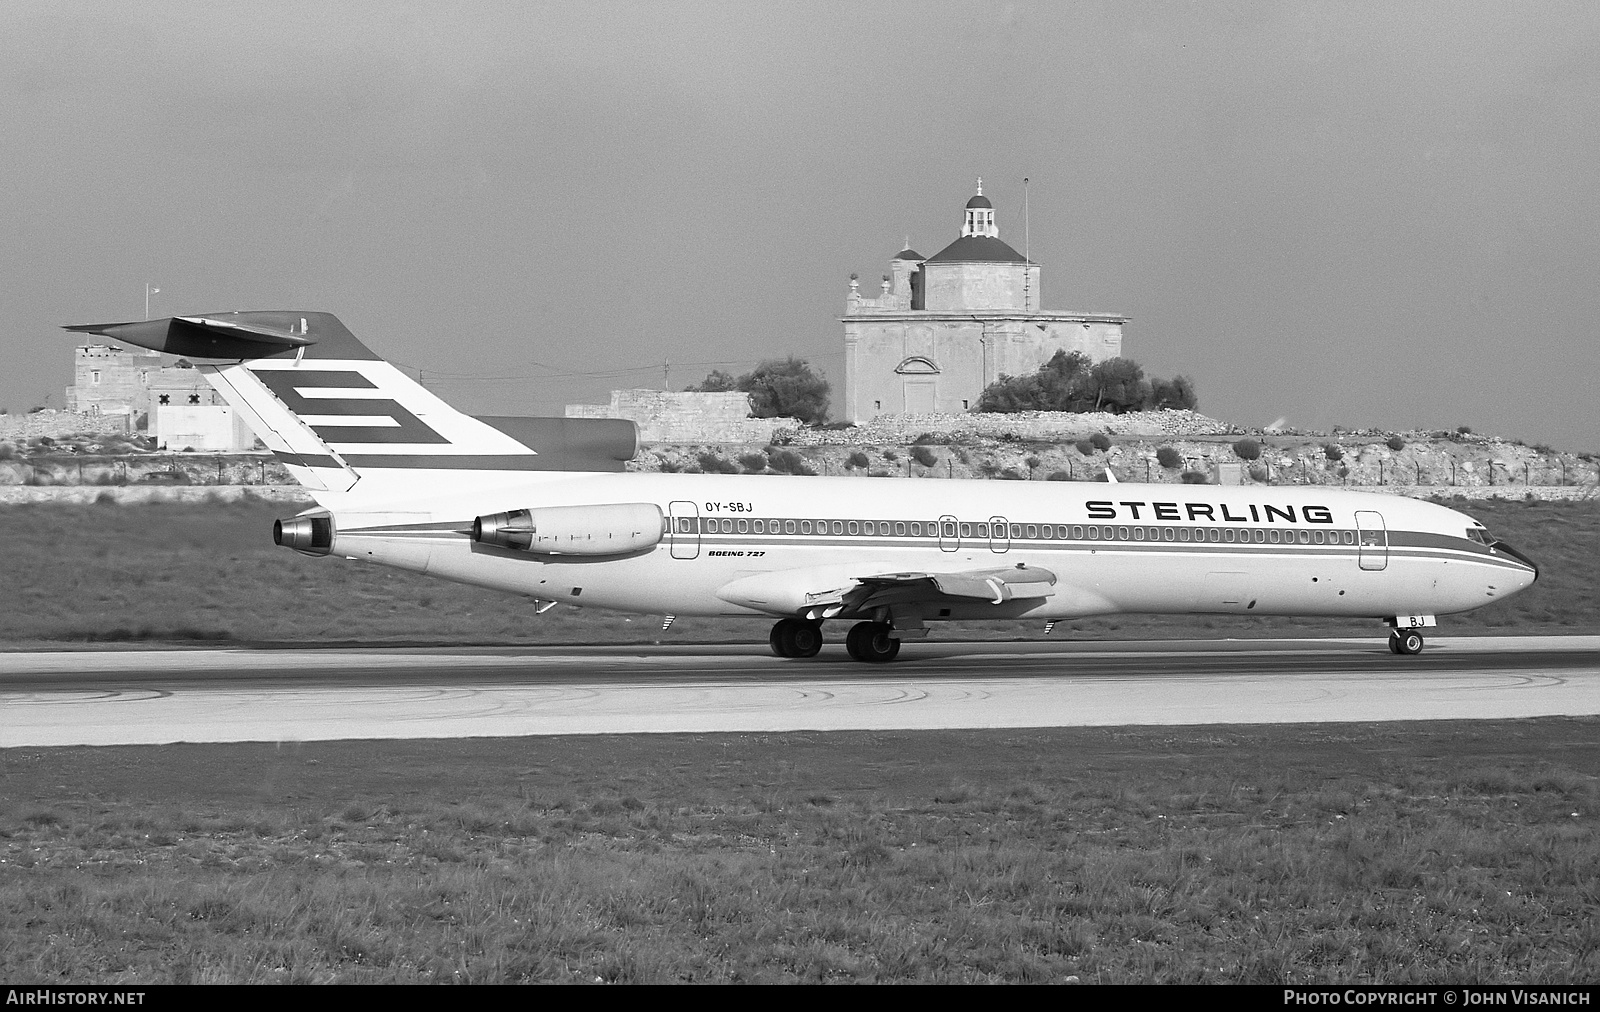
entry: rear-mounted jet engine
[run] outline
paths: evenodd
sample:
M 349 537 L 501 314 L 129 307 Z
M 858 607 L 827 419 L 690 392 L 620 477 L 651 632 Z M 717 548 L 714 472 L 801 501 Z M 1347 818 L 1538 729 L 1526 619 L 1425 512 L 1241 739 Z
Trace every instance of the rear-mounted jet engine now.
M 331 550 L 334 530 L 331 515 L 324 513 L 298 516 L 287 520 L 274 521 L 273 540 L 276 545 L 291 548 L 304 554 L 319 556 L 327 556 Z
M 540 554 L 591 556 L 615 556 L 651 548 L 661 541 L 665 529 L 662 510 L 654 503 L 632 503 L 523 509 L 476 517 L 472 526 L 473 541 L 483 544 Z

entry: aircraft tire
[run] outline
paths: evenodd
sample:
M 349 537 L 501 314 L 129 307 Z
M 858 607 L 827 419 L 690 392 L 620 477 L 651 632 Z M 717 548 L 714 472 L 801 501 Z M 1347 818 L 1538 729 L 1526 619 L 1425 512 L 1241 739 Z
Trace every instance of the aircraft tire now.
M 1402 653 L 1398 631 L 1392 631 L 1388 638 L 1388 647 L 1392 653 L 1398 655 Z
M 769 645 L 774 655 L 780 657 L 790 657 L 785 641 L 785 634 L 788 626 L 794 620 L 785 619 L 779 621 L 774 624 L 769 634 Z
M 1398 632 L 1396 638 L 1399 648 L 1399 653 L 1403 655 L 1418 655 L 1423 651 L 1425 642 L 1421 633 L 1413 629 Z
M 871 622 L 861 622 L 853 627 L 847 639 L 847 645 L 852 657 L 860 661 L 872 663 L 885 663 L 893 660 L 898 654 L 900 647 L 900 640 L 890 635 L 891 628 L 887 623 Z
M 784 620 L 791 624 L 783 637 L 783 645 L 788 648 L 788 656 L 798 658 L 807 658 L 816 656 L 824 642 L 820 622 L 807 622 L 795 620 Z

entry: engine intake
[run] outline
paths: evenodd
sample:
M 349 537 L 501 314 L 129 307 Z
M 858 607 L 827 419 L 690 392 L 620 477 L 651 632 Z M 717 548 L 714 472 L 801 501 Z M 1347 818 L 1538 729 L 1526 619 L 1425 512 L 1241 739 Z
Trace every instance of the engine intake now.
M 661 541 L 664 527 L 662 510 L 654 503 L 633 503 L 531 508 L 480 516 L 473 520 L 472 537 L 477 543 L 540 554 L 588 556 L 607 556 L 625 554 L 653 547 Z
M 313 514 L 273 522 L 273 540 L 276 545 L 288 547 L 305 554 L 323 556 L 331 553 L 334 530 L 332 517 L 328 514 Z

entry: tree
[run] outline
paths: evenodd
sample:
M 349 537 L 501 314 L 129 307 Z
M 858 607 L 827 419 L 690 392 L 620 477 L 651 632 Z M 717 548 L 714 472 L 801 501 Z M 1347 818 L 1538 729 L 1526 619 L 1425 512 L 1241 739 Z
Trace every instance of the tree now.
M 981 412 L 1011 413 L 1030 410 L 1049 411 L 1088 411 L 1093 396 L 1088 391 L 1090 361 L 1082 352 L 1059 350 L 1035 374 L 1016 377 L 1005 375 L 981 392 L 977 410 Z
M 1169 380 L 1147 380 L 1139 363 L 1119 357 L 1093 364 L 1084 353 L 1059 350 L 1035 373 L 1022 376 L 1003 375 L 980 394 L 977 411 L 1007 413 L 1032 410 L 1074 412 L 1107 411 L 1119 413 L 1157 408 L 1194 409 L 1198 402 L 1191 379 L 1181 375 Z
M 1151 385 L 1145 380 L 1142 367 L 1131 359 L 1115 357 L 1096 363 L 1090 371 L 1089 384 L 1094 396 L 1094 411 L 1103 410 L 1118 414 L 1142 409 L 1151 398 Z
M 1249 438 L 1245 438 L 1235 442 L 1232 447 L 1235 454 L 1243 461 L 1253 461 L 1259 459 L 1262 453 L 1261 444 L 1256 440 Z
M 1194 410 L 1197 406 L 1197 398 L 1192 381 L 1188 376 L 1179 375 L 1170 380 L 1155 379 L 1151 381 L 1153 408 L 1160 409 Z
M 759 363 L 754 370 L 738 379 L 737 388 L 751 394 L 752 417 L 793 417 L 808 423 L 819 424 L 826 420 L 829 404 L 830 385 L 823 377 L 814 372 L 806 361 L 791 356 L 783 360 L 769 360 Z
M 740 391 L 750 394 L 752 416 L 760 418 L 773 417 L 792 417 L 816 425 L 826 420 L 829 403 L 830 384 L 812 369 L 806 361 L 791 356 L 784 360 L 770 360 L 759 363 L 753 371 L 736 378 L 723 370 L 713 370 L 701 383 L 687 386 L 684 392 L 725 392 Z
M 685 387 L 685 392 L 731 392 L 739 389 L 737 382 L 731 374 L 721 370 L 714 370 L 700 383 Z

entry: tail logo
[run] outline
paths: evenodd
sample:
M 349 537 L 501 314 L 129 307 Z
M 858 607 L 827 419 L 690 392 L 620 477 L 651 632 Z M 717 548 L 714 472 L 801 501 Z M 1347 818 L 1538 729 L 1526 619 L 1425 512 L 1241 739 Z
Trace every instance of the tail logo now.
M 360 372 L 352 370 L 264 369 L 250 371 L 292 412 L 328 444 L 446 444 L 450 441 L 392 398 L 363 396 L 306 396 L 301 390 L 335 393 L 377 391 L 378 387 Z

